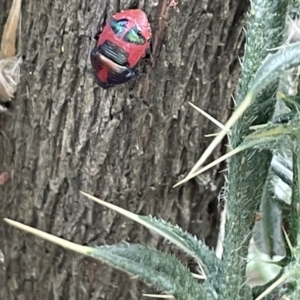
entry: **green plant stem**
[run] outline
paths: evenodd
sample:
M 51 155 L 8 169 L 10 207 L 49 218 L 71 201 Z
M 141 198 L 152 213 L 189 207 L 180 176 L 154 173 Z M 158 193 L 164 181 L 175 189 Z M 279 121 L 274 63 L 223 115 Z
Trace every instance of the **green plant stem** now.
M 224 261 L 226 265 L 226 270 L 220 290 L 220 299 L 252 299 L 252 294 L 250 289 L 244 284 L 246 280 L 245 274 L 246 264 L 246 260 L 251 232 L 254 220 L 254 214 L 259 204 L 267 175 L 272 155 L 269 151 L 248 150 L 231 158 L 229 162 L 228 187 L 228 208 L 226 228 L 226 235 L 224 243 Z M 256 0 L 252 2 L 252 9 L 246 36 L 247 39 L 239 92 L 237 96 L 237 104 L 239 105 L 244 98 L 248 90 L 249 83 L 264 58 L 266 57 L 268 49 L 276 47 L 280 44 L 281 37 L 280 34 L 283 30 L 285 21 L 286 7 L 286 2 L 269 0 Z M 249 131 L 249 125 L 262 124 L 268 121 L 272 114 L 273 108 L 272 106 L 268 112 L 259 110 L 263 103 L 268 100 L 274 91 L 274 87 L 263 92 L 254 103 L 232 129 L 232 145 L 235 147 L 240 144 L 244 137 Z
M 300 204 L 299 194 L 300 184 L 299 180 L 300 170 L 300 150 L 297 145 L 295 151 L 293 158 L 293 168 L 294 180 L 292 196 L 292 203 L 289 216 L 290 226 L 290 232 L 289 237 L 293 246 L 296 248 L 300 248 L 300 216 L 299 212 Z M 300 257 L 298 259 L 300 262 Z

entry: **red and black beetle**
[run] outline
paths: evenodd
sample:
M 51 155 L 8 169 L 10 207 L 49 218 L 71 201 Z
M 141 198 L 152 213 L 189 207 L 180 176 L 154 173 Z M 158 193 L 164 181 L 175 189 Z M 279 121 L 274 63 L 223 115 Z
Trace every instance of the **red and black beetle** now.
M 146 55 L 150 48 L 151 30 L 146 14 L 141 9 L 130 9 L 117 13 L 107 21 L 101 33 L 96 37 L 97 41 L 95 48 L 91 51 L 91 61 L 94 74 L 98 83 L 101 87 L 106 89 L 115 85 L 124 83 L 130 80 L 137 72 L 136 68 L 140 60 Z

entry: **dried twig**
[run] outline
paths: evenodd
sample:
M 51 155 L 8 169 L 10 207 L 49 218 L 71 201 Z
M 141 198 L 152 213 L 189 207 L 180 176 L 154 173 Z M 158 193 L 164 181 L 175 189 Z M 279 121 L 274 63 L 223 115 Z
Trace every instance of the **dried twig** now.
M 17 36 L 18 24 L 20 16 L 21 0 L 14 0 L 6 23 L 4 29 L 1 42 L 0 55 L 0 100 L 7 102 L 11 100 L 15 91 L 20 80 L 20 67 L 21 59 L 16 56 L 17 52 L 16 47 L 16 40 Z
M 18 24 L 19 18 L 20 16 L 21 0 L 13 0 L 12 6 L 6 23 L 4 29 L 1 42 L 1 58 L 7 58 L 15 56 L 17 54 L 16 47 L 16 43 Z

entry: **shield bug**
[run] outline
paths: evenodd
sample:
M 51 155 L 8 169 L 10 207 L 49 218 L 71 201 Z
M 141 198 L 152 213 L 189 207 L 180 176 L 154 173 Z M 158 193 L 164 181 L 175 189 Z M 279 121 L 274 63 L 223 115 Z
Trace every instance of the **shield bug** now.
M 106 23 L 101 33 L 100 33 L 95 37 L 97 41 L 96 44 L 91 53 L 91 61 L 94 74 L 98 83 L 102 88 L 106 89 L 115 85 L 125 83 L 138 73 L 137 66 L 141 59 L 146 56 L 146 55 L 150 49 L 151 33 L 151 29 L 146 15 L 141 9 L 129 9 L 117 13 L 110 18 Z

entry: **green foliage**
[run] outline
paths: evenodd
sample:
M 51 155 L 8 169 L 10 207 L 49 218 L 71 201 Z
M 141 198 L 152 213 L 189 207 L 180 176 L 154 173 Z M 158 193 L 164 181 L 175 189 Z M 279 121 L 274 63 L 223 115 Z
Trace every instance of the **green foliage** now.
M 58 245 L 86 256 L 89 256 L 106 263 L 114 267 L 142 280 L 147 284 L 152 285 L 166 293 L 173 295 L 178 299 L 194 300 L 195 299 L 207 299 L 207 295 L 210 291 L 205 291 L 202 285 L 199 285 L 197 281 L 192 275 L 176 258 L 169 254 L 161 252 L 155 249 L 135 244 L 125 244 L 108 246 L 94 247 L 82 246 L 65 240 L 39 230 L 5 218 L 6 222 L 14 226 Z M 198 294 L 197 298 L 193 297 Z
M 155 249 L 148 248 L 144 246 L 132 244 L 133 245 L 123 245 L 105 246 L 94 248 L 90 255 L 132 275 L 136 276 L 148 284 L 156 287 L 167 294 L 173 295 L 177 299 L 195 300 L 194 299 L 193 295 L 198 295 L 196 299 L 206 299 L 206 294 L 203 287 L 197 283 L 197 281 L 183 265 L 179 263 L 177 259 L 171 255 L 159 251 Z
M 142 225 L 156 233 L 165 238 L 174 244 L 189 255 L 193 257 L 198 263 L 202 264 L 203 268 L 211 273 L 218 271 L 220 271 L 222 267 L 222 263 L 216 256 L 205 244 L 200 241 L 195 237 L 188 233 L 183 231 L 179 226 L 170 224 L 161 219 L 157 219 L 150 216 L 139 216 L 113 204 L 109 203 L 83 192 L 80 192 L 89 198 L 94 201 L 115 211 L 136 222 Z
M 162 236 L 169 240 L 188 254 L 194 258 L 195 258 L 198 263 L 201 264 L 204 270 L 208 274 L 216 274 L 223 269 L 223 264 L 216 256 L 204 243 L 188 233 L 183 231 L 179 226 L 175 226 L 163 220 L 159 220 L 151 217 L 143 216 L 138 216 L 143 220 L 152 226 L 152 229 Z

